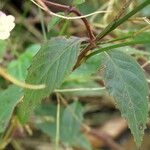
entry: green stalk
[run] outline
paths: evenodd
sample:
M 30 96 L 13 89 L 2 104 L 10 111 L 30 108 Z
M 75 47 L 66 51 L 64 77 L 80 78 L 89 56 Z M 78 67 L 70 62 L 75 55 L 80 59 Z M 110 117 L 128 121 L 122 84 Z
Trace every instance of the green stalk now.
M 41 9 L 39 8 L 40 19 L 41 23 L 42 30 L 45 42 L 46 40 L 47 42 L 46 28 L 45 30 L 44 21 L 44 17 Z
M 128 39 L 133 37 L 133 35 L 126 35 L 128 36 L 124 36 L 116 38 L 109 40 L 101 42 L 96 43 L 99 45 L 102 45 L 103 43 L 103 45 L 106 44 L 107 44 L 119 41 Z
M 98 41 L 108 34 L 109 33 L 115 29 L 120 25 L 123 23 L 139 11 L 143 9 L 145 7 L 150 4 L 150 0 L 147 0 L 134 9 L 129 13 L 120 19 L 118 20 L 116 19 L 105 28 L 97 37 L 97 41 Z
M 58 101 L 57 108 L 56 121 L 56 132 L 55 145 L 55 150 L 59 150 L 59 146 L 60 134 L 60 102 L 58 94 L 56 94 L 57 96 L 57 103 Z
M 65 32 L 70 22 L 67 20 L 65 20 L 65 22 L 62 27 L 61 32 L 60 30 L 59 36 L 64 35 Z
M 102 52 L 114 49 L 127 46 L 138 44 L 146 44 L 150 43 L 150 42 L 149 38 L 148 40 L 145 40 L 141 41 L 143 40 L 139 41 L 131 41 L 117 44 L 109 46 L 102 48 L 99 49 L 94 51 L 90 54 L 87 56 L 87 59 L 93 56 Z

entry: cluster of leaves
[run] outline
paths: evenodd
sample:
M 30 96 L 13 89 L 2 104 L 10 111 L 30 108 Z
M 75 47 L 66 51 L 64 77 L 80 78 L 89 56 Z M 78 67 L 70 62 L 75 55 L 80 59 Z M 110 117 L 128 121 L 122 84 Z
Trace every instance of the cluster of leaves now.
M 81 50 L 84 45 L 84 39 L 76 37 L 71 37 L 67 38 L 63 37 L 54 37 L 40 45 L 38 44 L 32 46 L 28 49 L 14 61 L 10 62 L 7 67 L 8 72 L 19 80 L 24 80 L 28 83 L 33 84 L 45 84 L 46 88 L 39 90 L 22 89 L 15 86 L 10 86 L 5 90 L 0 90 L 0 135 L 2 135 L 8 126 L 10 120 L 16 106 L 18 104 L 16 114 L 22 124 L 26 123 L 29 119 L 30 114 L 36 109 L 35 113 L 37 117 L 36 124 L 37 127 L 54 139 L 56 138 L 56 106 L 52 105 L 40 105 L 41 100 L 50 95 L 56 88 L 65 87 L 76 86 L 76 83 L 80 84 L 92 82 L 92 86 L 98 87 L 97 83 L 90 80 L 91 76 L 97 72 L 102 66 L 104 69 L 103 78 L 105 82 L 105 87 L 114 99 L 117 106 L 121 112 L 122 116 L 126 119 L 137 144 L 139 147 L 142 139 L 144 130 L 146 126 L 148 114 L 148 101 L 149 91 L 147 82 L 143 71 L 140 66 L 130 54 L 143 55 L 147 55 L 149 58 L 149 53 L 145 52 L 139 52 L 137 49 L 129 47 L 130 51 L 124 51 L 128 46 L 136 44 L 150 44 L 150 33 L 144 32 L 135 38 L 134 33 L 130 33 L 121 38 L 128 37 L 124 42 L 104 44 L 98 44 L 103 48 L 96 48 L 86 57 L 87 61 L 82 64 L 79 68 L 72 72 L 73 68 L 77 61 Z M 87 149 L 90 149 L 88 142 L 80 132 L 80 127 L 83 120 L 83 112 L 82 107 L 79 102 L 75 102 L 61 109 L 60 124 L 60 140 L 67 145 L 72 146 L 78 145 Z M 48 25 L 48 29 L 50 30 L 62 20 L 59 18 L 53 18 Z M 51 122 L 41 121 L 43 116 L 52 116 L 55 121 Z M 1 47 L 0 51 L 1 57 L 5 49 L 5 42 L 0 42 Z M 86 2 L 83 0 L 75 0 L 73 4 L 77 5 Z M 73 113 L 77 116 L 78 120 L 75 119 Z M 23 99 L 21 102 L 20 100 L 23 95 Z M 75 81 L 70 83 L 70 80 Z M 72 113 L 69 112 L 71 108 Z

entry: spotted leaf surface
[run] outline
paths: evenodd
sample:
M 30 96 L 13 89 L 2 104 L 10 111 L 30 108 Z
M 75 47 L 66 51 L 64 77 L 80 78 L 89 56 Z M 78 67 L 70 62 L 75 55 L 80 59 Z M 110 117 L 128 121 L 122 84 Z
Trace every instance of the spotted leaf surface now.
M 147 120 L 148 114 L 148 96 L 149 94 L 148 89 L 148 85 L 145 78 L 143 71 L 136 61 L 131 57 L 124 53 L 119 51 L 111 51 L 104 54 L 104 63 L 105 67 L 104 76 L 105 85 L 109 92 L 111 96 L 113 96 L 115 100 L 117 106 L 120 110 L 122 115 L 127 121 L 133 135 L 135 139 L 136 145 L 140 146 L 142 140 L 143 134 Z
M 81 39 L 73 37 L 69 39 L 59 37 L 57 38 L 53 38 L 49 41 L 43 44 L 41 48 L 33 59 L 33 61 L 29 69 L 26 81 L 27 83 L 36 84 L 45 84 L 47 88 L 40 90 L 25 90 L 24 99 L 21 105 L 20 105 L 18 113 L 22 122 L 26 122 L 27 119 L 29 115 L 41 100 L 52 93 L 54 89 L 58 88 L 61 84 L 66 76 L 71 72 L 73 67 L 76 62 L 78 56 L 81 40 Z

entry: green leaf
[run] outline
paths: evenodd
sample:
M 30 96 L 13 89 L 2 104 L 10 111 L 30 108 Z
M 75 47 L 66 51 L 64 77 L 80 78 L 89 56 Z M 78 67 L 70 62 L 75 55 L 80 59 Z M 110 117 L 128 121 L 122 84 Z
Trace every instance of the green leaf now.
M 92 147 L 90 143 L 86 137 L 82 134 L 77 136 L 79 137 L 75 139 L 77 140 L 73 142 L 75 143 L 75 147 L 76 145 L 80 146 L 80 147 L 85 149 L 86 150 L 92 150 Z
M 111 51 L 105 54 L 104 60 L 105 59 L 104 63 L 105 67 L 104 78 L 106 87 L 109 91 L 110 95 L 114 97 L 117 107 L 119 108 L 121 112 L 123 117 L 125 117 L 128 122 L 128 124 L 135 139 L 136 144 L 140 147 L 143 135 L 143 133 L 146 125 L 148 114 L 148 96 L 149 94 L 148 85 L 145 78 L 144 74 L 142 70 L 135 60 L 131 57 L 122 52 L 118 51 Z
M 67 107 L 64 111 L 62 116 L 61 131 L 61 139 L 63 142 L 64 143 L 68 144 L 73 145 L 78 136 L 80 132 L 80 129 L 81 123 L 83 120 L 83 109 L 80 103 L 76 101 L 76 102 L 73 103 Z
M 75 0 L 73 1 L 75 5 L 77 5 L 81 4 L 85 2 L 85 0 Z
M 81 40 L 81 39 L 73 37 L 69 39 L 62 38 L 58 37 L 59 38 L 53 38 L 49 41 L 43 44 L 41 48 L 37 54 L 33 59 L 33 61 L 29 69 L 29 70 L 26 81 L 27 83 L 36 84 L 45 84 L 46 88 L 42 90 L 25 90 L 24 100 L 19 109 L 20 119 L 24 122 L 26 121 L 29 115 L 29 113 L 33 111 L 33 110 L 42 99 L 43 98 L 49 95 L 53 92 L 53 90 L 59 87 L 62 83 L 65 77 L 70 74 L 74 65 L 76 62 L 78 56 Z
M 56 136 L 56 120 L 57 110 L 57 106 L 52 103 L 50 104 L 43 104 L 38 107 L 35 109 L 35 113 L 34 113 L 36 117 L 35 123 L 37 128 L 41 130 L 42 132 L 51 137 L 52 140 L 55 140 Z M 64 112 L 64 107 L 61 106 L 60 113 L 60 119 L 62 118 L 63 110 Z
M 27 75 L 27 69 L 30 65 L 33 57 L 37 52 L 40 48 L 40 45 L 39 44 L 35 44 L 33 45 L 32 45 L 28 48 L 27 49 L 24 53 L 19 56 L 18 59 L 13 61 L 8 64 L 7 69 L 8 73 L 10 74 L 19 80 L 23 80 L 24 81 Z
M 64 144 L 71 146 L 77 146 L 88 149 L 89 150 L 91 149 L 91 146 L 88 141 L 81 132 L 81 123 L 83 120 L 83 108 L 81 104 L 79 102 L 75 101 L 69 105 L 64 109 L 65 108 L 61 106 L 60 113 L 60 142 L 62 142 Z M 56 119 L 57 109 L 56 105 L 52 104 L 44 104 L 37 108 L 36 109 L 35 113 L 36 117 L 36 127 L 46 134 L 51 137 L 51 140 L 55 140 L 56 136 Z M 43 119 L 46 118 L 48 119 Z
M 131 55 L 140 56 L 150 56 L 150 53 L 145 51 L 139 50 L 135 48 L 128 46 L 124 47 L 122 47 L 115 49 L 123 52 L 125 52 L 127 54 Z
M 10 86 L 9 88 L 0 92 L 0 133 L 4 132 L 8 124 L 10 119 L 15 107 L 19 101 L 22 95 L 22 93 L 20 89 L 21 88 L 19 88 L 15 86 Z
M 64 83 L 62 84 L 61 88 L 64 89 L 69 89 L 86 88 L 98 88 L 101 86 L 94 80 L 98 77 L 96 73 L 98 72 L 99 68 L 99 67 L 102 63 L 102 58 L 100 54 L 98 54 L 93 57 L 90 58 L 78 68 L 71 73 L 66 79 Z M 102 93 L 105 91 L 103 90 L 96 91 L 90 90 L 88 91 L 84 90 L 86 91 L 80 90 L 82 91 L 66 92 L 65 94 L 80 96 L 102 96 Z
M 1 60 L 1 59 L 3 56 L 5 52 L 7 44 L 6 41 L 0 40 L 0 62 Z

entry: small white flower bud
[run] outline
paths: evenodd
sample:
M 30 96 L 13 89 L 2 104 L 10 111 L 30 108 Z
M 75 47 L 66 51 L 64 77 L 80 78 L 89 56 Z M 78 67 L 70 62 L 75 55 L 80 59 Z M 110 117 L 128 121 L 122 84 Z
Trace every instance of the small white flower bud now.
M 8 16 L 4 13 L 0 11 L 0 39 L 3 40 L 8 39 L 10 35 L 10 31 L 15 27 L 15 22 L 14 24 L 15 18 L 15 17 L 11 15 L 8 15 Z

